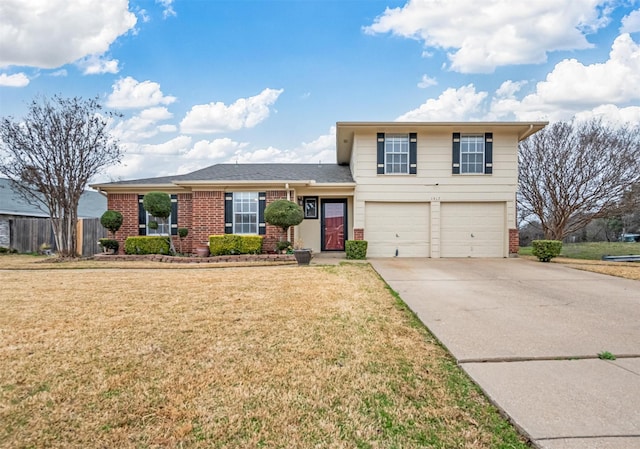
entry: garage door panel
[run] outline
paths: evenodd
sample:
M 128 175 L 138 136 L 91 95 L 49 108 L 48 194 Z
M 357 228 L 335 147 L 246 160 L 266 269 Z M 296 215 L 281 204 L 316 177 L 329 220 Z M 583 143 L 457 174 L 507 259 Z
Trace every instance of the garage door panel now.
M 505 215 L 504 203 L 442 203 L 441 208 L 441 257 L 504 257 Z
M 365 237 L 368 242 L 368 257 L 392 257 L 396 255 L 396 249 L 398 257 L 428 257 L 430 249 L 429 240 L 429 203 L 400 203 L 378 202 L 366 202 L 365 207 Z

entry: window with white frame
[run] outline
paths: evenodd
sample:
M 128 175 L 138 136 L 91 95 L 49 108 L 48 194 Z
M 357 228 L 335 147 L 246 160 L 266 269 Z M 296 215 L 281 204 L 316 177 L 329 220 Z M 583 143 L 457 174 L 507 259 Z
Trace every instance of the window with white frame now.
M 171 214 L 167 219 L 163 218 L 155 217 L 150 214 L 146 211 L 146 225 L 147 223 L 146 235 L 170 235 L 171 227 Z
M 384 147 L 384 155 L 385 159 L 384 164 L 386 174 L 409 174 L 409 136 L 406 134 L 388 134 L 385 136 Z
M 257 192 L 233 192 L 233 234 L 258 234 L 258 215 L 259 197 Z
M 484 160 L 485 154 L 485 135 L 462 135 L 460 141 L 460 173 L 477 174 L 483 174 L 485 164 Z

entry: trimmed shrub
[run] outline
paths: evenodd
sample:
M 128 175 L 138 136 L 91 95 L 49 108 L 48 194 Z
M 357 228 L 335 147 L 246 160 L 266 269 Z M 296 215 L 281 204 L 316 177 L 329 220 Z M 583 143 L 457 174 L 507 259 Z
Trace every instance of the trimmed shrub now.
M 280 227 L 285 233 L 289 227 L 300 224 L 303 220 L 304 216 L 302 208 L 296 203 L 288 200 L 281 199 L 274 201 L 267 206 L 264 211 L 264 215 L 265 221 L 271 225 Z
M 162 254 L 166 255 L 170 254 L 170 247 L 169 238 L 166 236 L 140 236 L 138 237 L 128 237 L 125 242 L 124 248 L 125 254 Z
M 362 260 L 366 259 L 366 255 L 368 244 L 368 242 L 364 240 L 346 240 L 345 243 L 346 258 L 350 260 Z
M 114 239 L 103 238 L 99 239 L 99 244 L 103 249 L 112 250 L 114 254 L 118 252 L 119 246 L 119 242 Z
M 549 262 L 551 259 L 560 255 L 562 248 L 562 242 L 557 240 L 532 240 L 532 254 L 538 258 L 542 262 Z
M 113 210 L 108 210 L 103 213 L 100 219 L 101 225 L 110 232 L 114 235 L 119 230 L 123 223 L 123 216 L 120 212 Z
M 163 218 L 165 219 L 169 217 L 171 213 L 171 198 L 169 194 L 162 192 L 153 191 L 155 192 L 150 192 L 144 195 L 143 200 L 143 206 L 146 211 L 154 217 Z
M 258 254 L 262 252 L 263 237 L 255 235 L 246 235 L 227 234 L 223 235 L 214 235 L 209 237 L 209 248 L 211 256 L 223 255 L 246 254 Z

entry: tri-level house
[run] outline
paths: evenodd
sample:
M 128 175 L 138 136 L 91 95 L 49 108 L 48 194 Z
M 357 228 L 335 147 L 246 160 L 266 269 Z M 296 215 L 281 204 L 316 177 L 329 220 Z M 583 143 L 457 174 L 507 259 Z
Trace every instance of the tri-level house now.
M 516 194 L 518 186 L 518 143 L 544 127 L 547 122 L 338 122 L 336 134 L 337 164 L 217 164 L 188 174 L 99 184 L 91 186 L 107 194 L 109 209 L 118 210 L 124 215 L 124 223 L 115 237 L 122 243 L 127 236 L 177 233 L 177 228 L 184 227 L 190 231 L 183 246 L 192 249 L 207 242 L 208 236 L 227 233 L 264 235 L 264 251 L 273 251 L 277 240 L 282 238 L 280 230 L 264 222 L 264 208 L 275 199 L 288 199 L 297 202 L 303 207 L 305 218 L 301 224 L 290 230 L 287 240 L 304 240 L 304 246 L 317 251 L 343 251 L 346 239 L 368 240 L 368 257 L 506 257 L 518 251 L 518 236 L 516 212 Z M 150 218 L 142 206 L 142 196 L 149 191 L 162 191 L 172 195 L 173 207 L 170 223 L 157 229 L 148 228 Z

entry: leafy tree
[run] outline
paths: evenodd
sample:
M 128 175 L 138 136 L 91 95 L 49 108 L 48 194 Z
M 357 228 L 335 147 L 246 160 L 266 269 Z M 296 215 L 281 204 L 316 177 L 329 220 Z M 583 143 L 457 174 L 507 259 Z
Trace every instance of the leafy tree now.
M 112 233 L 112 237 L 115 238 L 115 233 L 119 230 L 123 223 L 123 216 L 120 212 L 113 210 L 108 210 L 103 213 L 100 219 L 100 221 L 103 227 Z
M 171 214 L 171 197 L 168 193 L 153 191 L 155 192 L 150 192 L 144 195 L 143 200 L 143 207 L 150 215 L 162 221 L 163 224 L 168 224 L 168 219 Z M 175 250 L 171 237 L 171 233 L 169 231 L 169 240 L 171 253 L 174 254 Z
M 626 191 L 640 181 L 640 126 L 616 127 L 608 125 L 596 119 L 585 121 L 556 122 L 520 143 L 519 154 L 520 186 L 518 196 L 518 204 L 521 214 L 540 223 L 546 239 L 561 240 L 566 236 L 582 229 L 594 219 L 614 216 Z
M 77 214 L 78 202 L 90 179 L 107 167 L 120 161 L 122 153 L 117 143 L 108 133 L 108 118 L 117 114 L 102 111 L 102 107 L 96 99 L 68 98 L 55 96 L 51 99 L 40 97 L 30 103 L 25 119 L 16 120 L 11 117 L 3 117 L 0 122 L 0 173 L 11 180 L 13 188 L 24 200 L 50 214 L 56 245 L 61 257 L 77 257 Z
M 266 207 L 264 213 L 265 221 L 270 224 L 281 228 L 283 232 L 283 236 L 291 226 L 297 225 L 303 221 L 304 215 L 302 208 L 294 202 L 281 199 L 283 200 L 275 200 Z

